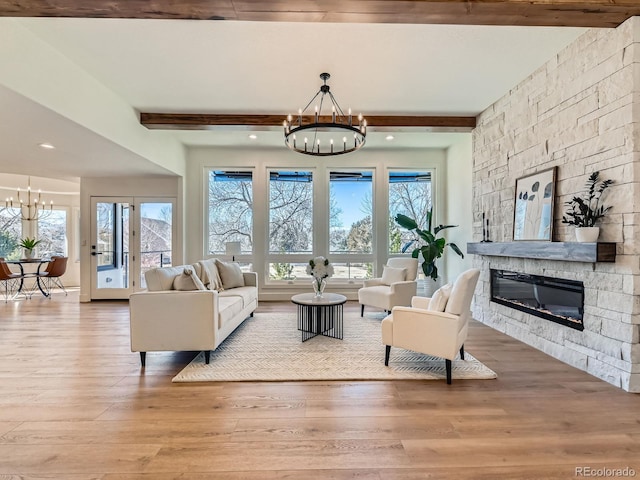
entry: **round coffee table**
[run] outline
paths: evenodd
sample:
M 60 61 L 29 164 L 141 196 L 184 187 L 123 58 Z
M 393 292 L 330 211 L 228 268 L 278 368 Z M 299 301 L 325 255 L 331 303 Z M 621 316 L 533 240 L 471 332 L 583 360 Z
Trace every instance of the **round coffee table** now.
M 298 328 L 302 333 L 302 342 L 318 335 L 321 335 L 333 338 L 343 339 L 343 306 L 348 299 L 343 295 L 332 293 L 325 293 L 322 297 L 318 297 L 313 293 L 295 294 L 291 299 L 292 303 L 297 304 L 298 316 Z

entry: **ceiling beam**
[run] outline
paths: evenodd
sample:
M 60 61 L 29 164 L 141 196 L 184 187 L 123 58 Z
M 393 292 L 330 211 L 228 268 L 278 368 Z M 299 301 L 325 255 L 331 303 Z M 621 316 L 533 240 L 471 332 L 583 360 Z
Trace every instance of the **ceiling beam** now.
M 159 113 L 152 113 L 142 112 L 140 116 L 140 123 L 150 129 L 177 130 L 210 130 L 220 127 L 282 127 L 286 114 L 197 114 Z M 428 128 L 464 130 L 469 131 L 476 127 L 476 118 L 464 116 L 418 116 L 396 115 L 366 115 L 368 128 L 379 129 L 411 127 L 423 127 Z M 303 124 L 308 124 L 314 120 L 313 116 L 303 116 Z M 320 116 L 320 122 L 331 122 L 331 116 Z
M 27 17 L 61 17 L 218 20 L 305 22 L 447 24 L 597 27 L 616 27 L 630 17 L 640 15 L 640 2 L 636 0 L 313 0 L 300 1 L 296 0 L 152 0 L 0 0 L 0 16 Z

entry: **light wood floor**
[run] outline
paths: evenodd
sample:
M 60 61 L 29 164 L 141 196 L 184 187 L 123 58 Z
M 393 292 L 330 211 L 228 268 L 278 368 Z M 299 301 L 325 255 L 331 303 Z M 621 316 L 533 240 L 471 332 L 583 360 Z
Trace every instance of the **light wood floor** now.
M 0 305 L 0 479 L 195 479 L 272 480 L 276 479 L 359 480 L 478 479 L 575 479 L 575 467 L 634 468 L 640 476 L 640 395 L 629 394 L 475 322 L 465 349 L 498 373 L 498 380 L 456 381 L 449 387 L 442 381 L 242 383 L 172 384 L 170 379 L 189 362 L 195 353 L 149 353 L 146 371 L 139 368 L 139 355 L 129 351 L 127 302 L 78 303 L 77 294 L 55 295 L 52 301 L 34 295 L 33 299 Z M 290 303 L 262 303 L 258 311 L 294 311 Z M 346 308 L 355 312 L 359 307 L 351 301 Z

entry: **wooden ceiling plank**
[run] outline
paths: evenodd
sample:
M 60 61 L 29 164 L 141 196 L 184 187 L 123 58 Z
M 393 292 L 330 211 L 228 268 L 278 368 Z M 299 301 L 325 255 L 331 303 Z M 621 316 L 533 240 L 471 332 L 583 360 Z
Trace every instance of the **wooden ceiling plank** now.
M 141 112 L 140 117 L 140 123 L 150 129 L 185 130 L 208 130 L 214 127 L 243 126 L 266 127 L 281 127 L 287 114 L 195 114 L 163 113 Z M 368 126 L 372 128 L 381 127 L 387 128 L 392 127 L 440 127 L 463 128 L 475 128 L 477 118 L 465 116 L 422 116 L 400 115 L 366 115 Z M 303 125 L 313 122 L 313 116 L 303 116 Z M 331 122 L 331 116 L 321 116 L 320 120 L 327 123 Z
M 125 18 L 154 19 L 235 20 L 296 22 L 307 21 L 368 23 L 458 24 L 493 25 L 608 27 L 615 27 L 630 17 L 640 14 L 640 2 L 636 0 L 405 0 L 401 1 L 389 0 L 305 0 L 279 0 L 266 2 L 262 0 L 131 0 L 124 1 L 102 0 L 0 0 L 0 16 L 31 17 Z

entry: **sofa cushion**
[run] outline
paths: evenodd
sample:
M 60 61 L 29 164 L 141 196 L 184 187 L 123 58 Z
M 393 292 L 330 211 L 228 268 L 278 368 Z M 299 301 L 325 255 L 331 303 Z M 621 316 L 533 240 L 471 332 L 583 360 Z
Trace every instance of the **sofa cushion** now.
M 195 273 L 192 267 L 185 267 L 182 273 L 178 275 L 174 278 L 173 285 L 173 290 L 185 291 L 202 290 L 206 290 L 206 288 L 200 279 Z
M 245 308 L 251 304 L 251 302 L 257 301 L 257 289 L 252 286 L 245 286 L 226 290 L 222 292 L 218 292 L 220 297 L 232 297 L 234 296 L 242 298 L 242 307 Z
M 440 288 L 435 291 L 430 301 L 427 309 L 433 311 L 444 312 L 451 293 L 452 288 L 452 284 L 446 284 Z
M 198 262 L 201 266 L 202 270 L 201 275 L 201 279 L 203 283 L 208 289 L 212 290 L 216 290 L 220 291 L 224 289 L 219 273 L 216 263 L 216 259 L 205 259 Z
M 228 296 L 226 297 L 218 296 L 218 328 L 222 328 L 225 324 L 239 315 L 243 308 L 242 298 L 238 296 Z
M 216 264 L 224 289 L 228 289 L 245 286 L 243 274 L 238 264 L 234 262 L 223 262 L 219 260 L 216 260 Z
M 158 291 L 173 290 L 173 282 L 175 277 L 183 273 L 185 266 L 157 268 L 151 269 L 145 272 L 145 279 L 148 291 Z
M 386 285 L 390 285 L 394 283 L 405 281 L 407 269 L 403 268 L 398 268 L 392 267 L 385 265 L 383 269 L 383 273 L 381 278 L 381 282 Z

